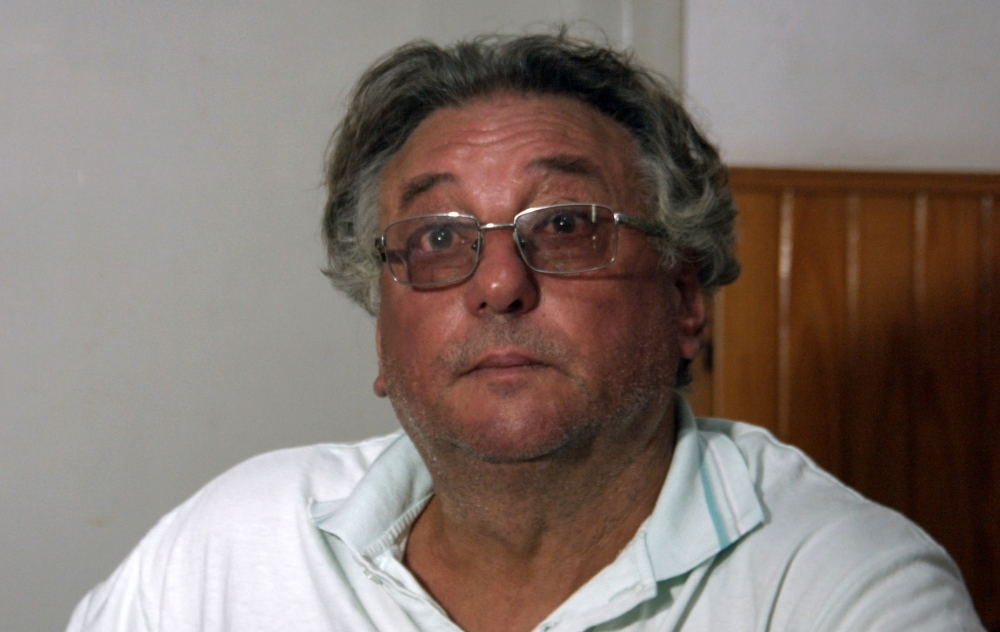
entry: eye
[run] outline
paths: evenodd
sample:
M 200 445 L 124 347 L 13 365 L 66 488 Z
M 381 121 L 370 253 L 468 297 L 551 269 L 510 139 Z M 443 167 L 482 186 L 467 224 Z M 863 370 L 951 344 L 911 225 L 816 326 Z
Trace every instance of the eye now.
M 427 254 L 434 253 L 440 253 L 460 246 L 467 241 L 465 233 L 476 230 L 475 226 L 466 226 L 463 222 L 437 220 L 423 223 L 416 228 L 409 236 L 407 240 L 407 248 L 410 252 Z
M 440 250 L 448 248 L 454 243 L 455 237 L 454 233 L 448 226 L 442 225 L 438 225 L 430 228 L 425 235 L 422 240 L 425 249 L 432 250 Z
M 568 207 L 570 208 L 554 209 L 546 214 L 543 210 L 539 215 L 538 220 L 531 229 L 532 234 L 548 238 L 575 238 L 586 237 L 592 234 L 597 226 L 589 209 L 585 207 Z
M 570 234 L 578 230 L 581 219 L 575 215 L 570 213 L 559 213 L 551 218 L 549 221 L 550 230 L 560 234 Z

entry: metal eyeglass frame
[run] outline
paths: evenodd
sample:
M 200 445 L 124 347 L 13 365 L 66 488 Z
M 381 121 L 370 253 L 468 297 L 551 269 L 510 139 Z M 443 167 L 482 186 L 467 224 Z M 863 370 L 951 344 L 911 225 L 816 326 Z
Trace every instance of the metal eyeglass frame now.
M 614 210 L 606 205 L 590 203 L 563 203 L 527 208 L 517 213 L 510 223 L 491 223 L 481 224 L 476 216 L 455 212 L 423 215 L 406 218 L 390 223 L 379 237 L 375 238 L 375 247 L 383 264 L 388 261 L 385 233 L 394 225 L 410 220 L 434 217 L 443 217 L 466 218 L 473 220 L 477 224 L 478 234 L 472 246 L 475 256 L 473 263 L 468 273 L 456 278 L 443 281 L 420 283 L 399 280 L 389 264 L 389 273 L 396 282 L 406 286 L 423 288 L 443 286 L 461 282 L 472 276 L 478 267 L 482 248 L 484 231 L 508 228 L 512 229 L 512 238 L 522 260 L 528 268 L 538 273 L 561 275 L 579 274 L 599 270 L 611 265 L 617 259 L 618 237 L 618 226 L 625 226 L 636 229 L 655 238 L 667 238 L 667 232 L 659 226 L 647 221 Z M 516 222 L 521 216 L 539 211 L 580 206 L 605 209 L 612 213 L 615 228 L 614 249 L 610 260 L 600 265 L 579 270 L 565 271 L 556 271 L 540 269 L 532 265 L 528 260 L 516 230 Z

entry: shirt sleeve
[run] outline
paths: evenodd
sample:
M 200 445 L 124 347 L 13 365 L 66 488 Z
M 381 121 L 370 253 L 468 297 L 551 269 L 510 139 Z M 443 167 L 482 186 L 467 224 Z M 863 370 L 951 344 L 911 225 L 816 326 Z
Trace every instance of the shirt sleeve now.
M 869 504 L 854 512 L 849 511 L 825 524 L 801 543 L 790 561 L 778 594 L 777 608 L 768 629 L 828 632 L 891 632 L 984 631 L 958 567 L 945 550 L 921 529 L 895 512 Z
M 933 543 L 909 543 L 884 552 L 846 577 L 829 596 L 810 629 L 834 632 L 859 631 L 888 631 L 911 632 L 954 631 L 984 632 L 984 628 L 975 611 L 957 566 L 939 546 Z
M 143 558 L 148 555 L 149 540 L 156 532 L 155 528 L 104 583 L 100 584 L 84 597 L 74 610 L 67 628 L 67 632 L 153 632 L 147 613 L 142 586 L 142 574 Z

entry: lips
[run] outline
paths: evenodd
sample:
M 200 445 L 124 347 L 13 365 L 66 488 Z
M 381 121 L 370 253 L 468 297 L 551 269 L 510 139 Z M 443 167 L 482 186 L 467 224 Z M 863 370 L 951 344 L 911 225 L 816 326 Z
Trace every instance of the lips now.
M 487 375 L 491 373 L 500 378 L 505 372 L 511 375 L 533 369 L 549 368 L 562 373 L 570 361 L 572 355 L 559 336 L 521 323 L 516 327 L 506 321 L 485 321 L 479 330 L 470 333 L 459 343 L 448 347 L 441 355 L 442 365 L 454 380 L 476 373 Z
M 511 370 L 543 367 L 548 365 L 532 355 L 517 351 L 494 351 L 482 355 L 475 360 L 465 374 L 469 374 L 477 372 Z

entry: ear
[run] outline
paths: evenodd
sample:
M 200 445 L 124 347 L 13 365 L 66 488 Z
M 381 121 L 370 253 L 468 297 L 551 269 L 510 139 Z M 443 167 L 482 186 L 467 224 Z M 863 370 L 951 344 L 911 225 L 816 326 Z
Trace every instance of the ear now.
M 383 373 L 381 334 L 380 320 L 376 319 L 376 349 L 378 360 L 378 373 L 373 384 L 373 390 L 377 397 L 383 398 L 387 396 L 387 391 L 385 379 Z
M 673 282 L 677 291 L 676 315 L 677 321 L 680 356 L 691 361 L 696 357 L 700 350 L 706 322 L 706 305 L 704 292 L 695 267 L 688 263 L 683 263 L 675 269 Z

